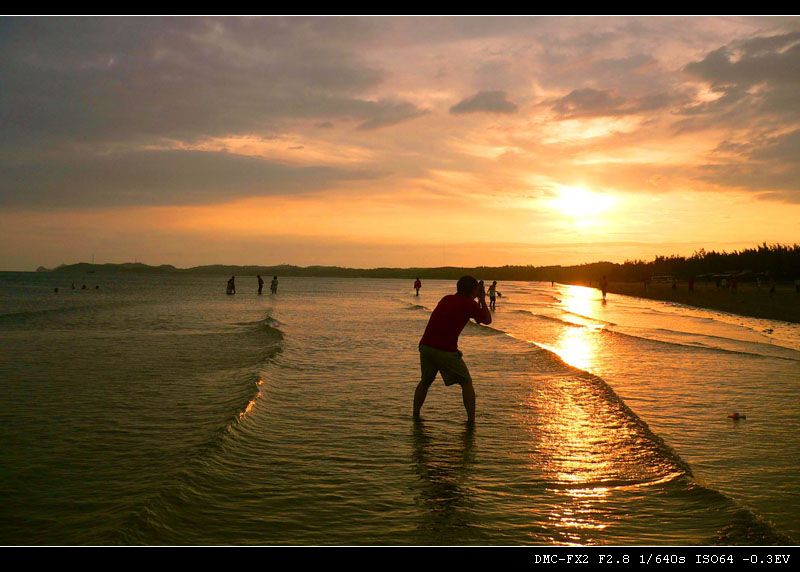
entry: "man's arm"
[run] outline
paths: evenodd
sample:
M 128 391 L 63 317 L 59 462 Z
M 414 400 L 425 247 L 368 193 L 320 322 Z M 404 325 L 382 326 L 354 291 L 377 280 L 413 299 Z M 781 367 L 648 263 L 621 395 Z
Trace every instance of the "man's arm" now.
M 478 299 L 479 311 L 479 315 L 475 318 L 476 322 L 488 325 L 491 324 L 492 320 L 491 312 L 490 311 L 486 304 L 485 293 L 483 295 L 479 295 Z

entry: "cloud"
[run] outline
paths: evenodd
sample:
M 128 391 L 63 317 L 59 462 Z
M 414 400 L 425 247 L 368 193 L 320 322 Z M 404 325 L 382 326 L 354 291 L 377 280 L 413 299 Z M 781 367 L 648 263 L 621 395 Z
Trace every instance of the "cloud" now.
M 665 93 L 658 93 L 636 98 L 626 99 L 613 92 L 588 88 L 574 90 L 567 95 L 554 101 L 551 107 L 561 118 L 593 117 L 631 115 L 655 110 L 667 107 L 676 101 L 676 97 Z
M 374 104 L 374 116 L 358 126 L 358 130 L 373 130 L 398 124 L 402 122 L 420 117 L 428 113 L 426 110 L 419 109 L 414 105 L 407 102 L 401 102 L 381 101 Z
M 161 205 L 217 203 L 248 196 L 307 193 L 326 189 L 340 182 L 379 178 L 382 174 L 372 171 L 326 167 L 299 167 L 247 156 L 201 151 L 134 151 L 104 154 L 79 154 L 61 157 L 46 157 L 38 161 L 5 161 L 0 164 L 4 176 L 0 180 L 0 204 L 5 206 L 86 207 L 133 205 Z
M 734 123 L 740 127 L 754 120 L 800 121 L 800 108 L 797 104 L 797 95 L 800 88 L 800 32 L 791 32 L 785 34 L 755 37 L 720 47 L 710 52 L 701 60 L 689 63 L 683 69 L 689 76 L 706 83 L 718 97 L 711 102 L 701 102 L 685 108 L 683 112 L 688 115 L 707 115 L 707 121 L 698 125 L 709 126 L 709 120 L 727 124 Z
M 484 113 L 512 114 L 517 112 L 518 106 L 513 102 L 508 99 L 505 91 L 481 91 L 473 95 L 462 100 L 450 108 L 450 114 Z
M 800 75 L 798 71 L 800 63 L 800 31 L 775 36 L 757 37 L 729 46 L 724 46 L 709 53 L 701 60 L 687 64 L 684 69 L 687 73 L 709 82 L 715 87 L 722 89 L 730 85 L 753 85 L 762 82 L 800 84 Z
M 242 133 L 269 135 L 290 120 L 308 118 L 323 123 L 339 119 L 359 121 L 368 126 L 390 125 L 415 116 L 412 104 L 398 100 L 387 102 L 364 96 L 385 82 L 387 72 L 364 61 L 356 43 L 347 35 L 370 26 L 359 19 L 313 19 L 97 18 L 27 19 L 4 20 L 0 35 L 0 75 L 4 83 L 0 95 L 0 116 L 3 126 L 0 143 L 57 144 L 65 140 L 87 142 L 164 138 L 188 140 Z
M 800 202 L 800 128 L 778 136 L 768 136 L 752 142 L 742 143 L 727 141 L 718 146 L 717 151 L 728 155 L 728 160 L 721 161 L 703 166 L 701 170 L 701 178 L 716 184 L 759 192 L 770 191 L 765 198 Z

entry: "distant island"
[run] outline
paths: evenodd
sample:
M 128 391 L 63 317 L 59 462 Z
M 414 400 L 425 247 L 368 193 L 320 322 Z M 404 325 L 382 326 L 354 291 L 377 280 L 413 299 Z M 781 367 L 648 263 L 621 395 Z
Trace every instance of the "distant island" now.
M 774 281 L 792 281 L 800 278 L 800 244 L 786 245 L 764 243 L 753 248 L 730 252 L 722 252 L 699 250 L 689 257 L 679 256 L 657 256 L 651 261 L 631 260 L 620 263 L 602 261 L 586 264 L 567 266 L 556 265 L 548 266 L 518 265 L 466 267 L 395 268 L 383 267 L 366 269 L 331 266 L 310 266 L 304 267 L 286 264 L 272 266 L 242 265 L 207 265 L 188 268 L 178 268 L 172 265 L 151 266 L 141 263 L 103 264 L 80 263 L 60 266 L 51 270 L 39 266 L 37 272 L 72 273 L 130 273 L 163 274 L 168 273 L 218 275 L 271 275 L 304 277 L 393 278 L 456 279 L 465 274 L 472 274 L 479 278 L 492 280 L 553 281 L 568 283 L 595 282 L 605 277 L 611 282 L 642 282 L 657 277 L 673 277 L 677 280 L 713 281 L 721 276 L 735 276 L 739 282 Z

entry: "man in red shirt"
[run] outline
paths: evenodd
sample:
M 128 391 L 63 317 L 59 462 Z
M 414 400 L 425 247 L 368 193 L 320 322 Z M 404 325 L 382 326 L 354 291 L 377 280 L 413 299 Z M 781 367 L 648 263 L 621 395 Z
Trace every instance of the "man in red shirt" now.
M 457 346 L 458 337 L 470 318 L 474 319 L 477 323 L 490 324 L 492 320 L 490 312 L 486 305 L 485 294 L 479 295 L 478 281 L 471 276 L 464 276 L 458 280 L 456 294 L 447 295 L 439 301 L 430 318 L 423 336 L 419 344 L 421 372 L 421 379 L 415 391 L 414 400 L 414 418 L 418 419 L 429 388 L 435 379 L 437 373 L 441 373 L 442 379 L 447 387 L 456 383 L 461 384 L 463 401 L 470 425 L 475 421 L 475 395 L 470 374 Z
M 419 291 L 422 286 L 420 279 L 417 277 L 414 283 L 414 287 L 416 291 L 416 296 L 419 296 Z

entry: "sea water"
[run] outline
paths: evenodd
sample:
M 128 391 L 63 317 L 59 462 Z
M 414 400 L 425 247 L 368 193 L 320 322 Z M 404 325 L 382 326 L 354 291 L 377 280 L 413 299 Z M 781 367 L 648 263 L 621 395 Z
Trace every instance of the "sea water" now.
M 458 386 L 432 385 L 420 424 L 411 420 L 412 395 L 419 376 L 418 341 L 439 298 L 454 291 L 454 281 L 426 280 L 417 298 L 411 280 L 392 280 L 280 277 L 278 294 L 257 296 L 256 277 L 237 276 L 237 295 L 225 296 L 226 276 L 112 274 L 0 273 L 0 498 L 0 541 L 4 544 L 744 544 L 794 543 L 799 536 L 800 448 L 800 326 L 609 294 L 606 304 L 597 289 L 532 282 L 502 283 L 492 326 L 467 325 L 459 343 L 476 384 L 477 426 L 467 427 Z M 734 409 L 748 417 L 738 422 L 727 418 Z

